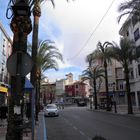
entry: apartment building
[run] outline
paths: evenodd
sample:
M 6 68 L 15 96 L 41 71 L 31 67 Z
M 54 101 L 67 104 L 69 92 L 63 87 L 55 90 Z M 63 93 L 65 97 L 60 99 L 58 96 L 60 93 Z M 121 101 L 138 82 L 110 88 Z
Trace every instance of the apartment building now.
M 139 107 L 140 105 L 140 21 L 137 19 L 138 18 L 131 15 L 129 15 L 129 16 L 125 22 L 122 26 L 119 32 L 120 35 L 134 41 L 136 46 L 136 54 L 138 61 L 132 61 L 129 65 L 130 84 L 132 101 L 133 105 L 136 105 L 136 107 Z
M 117 61 L 113 59 L 112 58 L 111 63 L 106 64 L 109 66 L 107 66 L 108 78 L 108 88 L 109 94 L 108 92 L 109 96 L 113 99 L 111 100 L 115 100 L 117 104 L 125 104 L 127 103 L 126 98 L 125 86 L 124 77 L 123 68 L 121 64 Z M 103 77 L 101 81 L 97 80 L 96 83 L 97 94 L 98 102 L 99 103 L 104 102 L 102 101 L 106 100 L 106 93 L 105 80 Z M 97 59 L 97 61 L 96 59 L 92 65 L 92 67 L 95 67 L 99 65 L 99 66 L 103 66 L 103 64 L 101 60 Z M 93 93 L 94 91 L 92 86 Z
M 5 103 L 5 101 L 8 90 L 7 85 L 8 87 L 8 78 L 9 80 L 8 72 L 6 67 L 6 63 L 7 59 L 10 55 L 12 51 L 12 42 L 10 38 L 6 32 L 6 31 L 1 23 L 0 24 L 0 105 L 4 103 Z
M 56 97 L 61 98 L 59 97 L 64 97 L 65 95 L 65 79 L 60 79 L 62 80 L 56 80 Z

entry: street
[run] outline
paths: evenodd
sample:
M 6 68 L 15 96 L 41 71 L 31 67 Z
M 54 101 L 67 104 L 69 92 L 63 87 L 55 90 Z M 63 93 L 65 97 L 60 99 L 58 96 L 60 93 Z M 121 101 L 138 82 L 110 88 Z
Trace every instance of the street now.
M 94 136 L 99 135 L 106 138 L 108 140 L 139 140 L 140 138 L 140 119 L 139 117 L 124 115 L 115 114 L 103 112 L 95 111 L 91 111 L 86 107 L 78 107 L 74 106 L 76 107 L 65 107 L 65 109 L 64 110 L 60 110 L 60 114 L 59 117 L 49 117 L 45 118 L 46 120 L 46 127 L 47 127 L 46 131 L 48 136 L 48 140 L 91 140 Z

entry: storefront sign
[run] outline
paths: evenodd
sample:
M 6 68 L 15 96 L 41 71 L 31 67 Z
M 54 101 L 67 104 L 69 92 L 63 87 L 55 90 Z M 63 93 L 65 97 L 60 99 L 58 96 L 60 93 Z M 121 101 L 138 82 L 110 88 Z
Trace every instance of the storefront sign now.
M 7 93 L 8 89 L 8 88 L 0 86 L 0 92 L 2 92 Z

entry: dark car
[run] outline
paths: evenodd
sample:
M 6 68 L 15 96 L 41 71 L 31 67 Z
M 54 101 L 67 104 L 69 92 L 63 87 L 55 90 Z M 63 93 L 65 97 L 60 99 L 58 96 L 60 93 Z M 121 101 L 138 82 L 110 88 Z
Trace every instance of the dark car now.
M 77 106 L 86 106 L 87 105 L 86 101 L 82 100 L 80 102 L 79 100 L 77 104 L 79 105 Z

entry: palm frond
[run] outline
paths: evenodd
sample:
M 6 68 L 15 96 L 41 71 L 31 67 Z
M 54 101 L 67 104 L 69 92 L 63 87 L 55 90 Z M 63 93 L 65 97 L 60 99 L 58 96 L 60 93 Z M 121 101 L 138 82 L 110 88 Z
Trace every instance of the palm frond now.
M 128 0 L 130 1 L 126 1 L 120 4 L 118 8 L 118 10 L 121 14 L 122 13 L 118 18 L 118 22 L 120 22 L 121 18 L 125 15 L 130 14 L 138 16 L 140 16 L 140 1 L 138 0 Z

